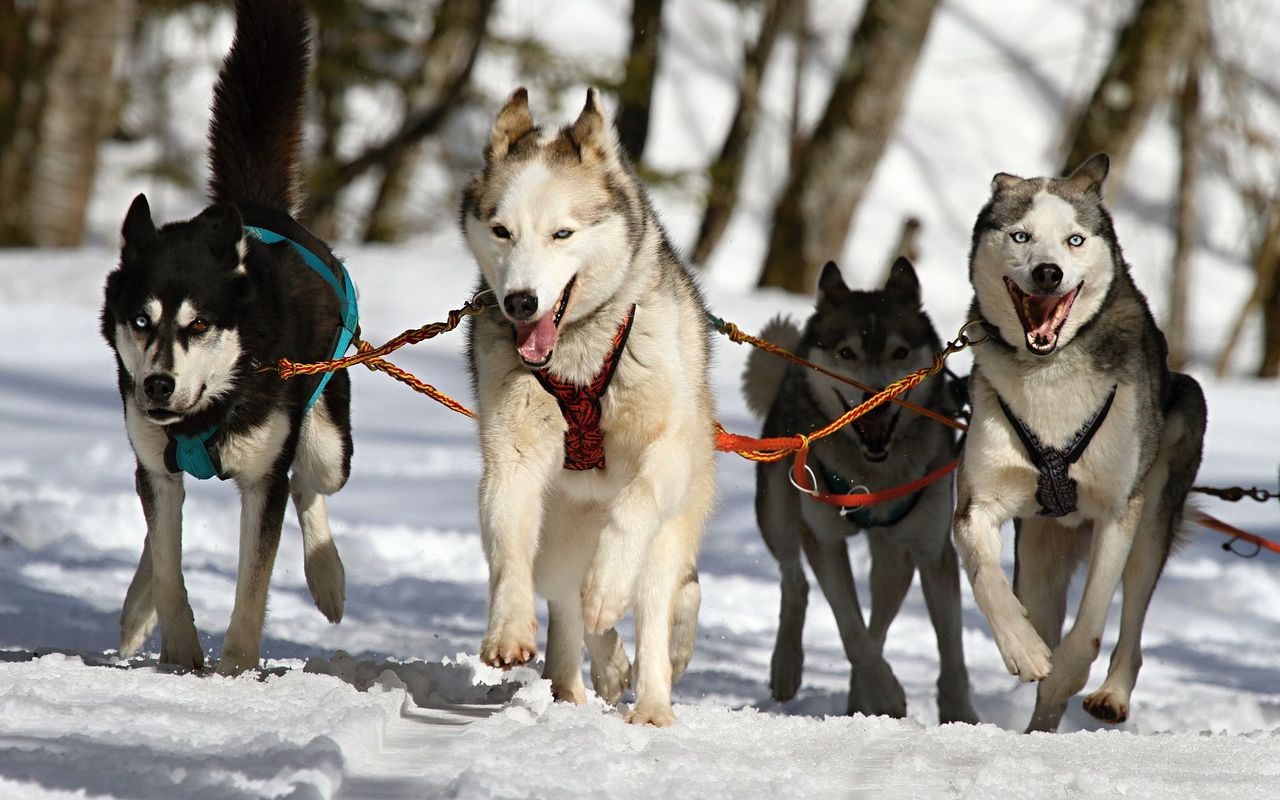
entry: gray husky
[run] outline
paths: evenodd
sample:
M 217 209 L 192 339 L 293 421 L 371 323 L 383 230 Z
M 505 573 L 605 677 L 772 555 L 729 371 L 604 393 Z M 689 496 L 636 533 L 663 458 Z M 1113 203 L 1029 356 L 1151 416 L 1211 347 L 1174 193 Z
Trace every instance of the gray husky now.
M 852 667 L 847 711 L 903 717 L 906 709 L 904 692 L 881 653 L 886 633 L 918 569 L 938 641 L 941 665 L 938 687 L 939 720 L 976 723 L 962 649 L 958 561 L 949 537 L 953 497 L 950 476 L 905 498 L 856 509 L 842 509 L 810 500 L 791 484 L 790 460 L 758 466 L 756 508 L 759 527 L 781 570 L 782 602 L 770 678 L 771 695 L 780 702 L 792 698 L 800 685 L 803 659 L 801 639 L 809 590 L 800 557 L 803 551 L 836 617 L 843 645 Z M 877 389 L 930 363 L 940 344 L 937 334 L 921 307 L 920 286 L 909 260 L 897 260 L 883 289 L 867 292 L 848 290 L 835 263 L 828 263 L 821 274 L 816 309 L 801 331 L 788 320 L 774 320 L 762 336 L 824 367 Z M 890 402 L 831 436 L 814 443 L 809 461 L 820 492 L 845 495 L 861 484 L 874 492 L 910 482 L 946 464 L 956 453 L 952 430 Z M 754 350 L 744 375 L 744 393 L 752 410 L 765 417 L 763 437 L 806 433 L 834 419 L 866 398 L 863 393 L 824 375 Z M 845 539 L 865 529 L 872 560 L 870 626 L 863 623 Z M 943 379 L 932 379 L 910 391 L 909 400 L 944 413 L 954 413 L 952 395 Z
M 982 320 L 991 340 L 976 349 L 971 384 L 973 417 L 959 470 L 955 536 L 978 606 L 986 616 L 1007 669 L 1024 681 L 1040 681 L 1029 730 L 1056 730 L 1069 699 L 1085 686 L 1117 583 L 1124 583 L 1120 634 L 1104 684 L 1084 700 L 1084 709 L 1105 722 L 1125 721 L 1141 660 L 1140 635 L 1149 601 L 1180 528 L 1184 503 L 1200 462 L 1207 413 L 1202 393 L 1194 379 L 1166 368 L 1166 344 L 1128 270 L 1101 194 L 1110 161 L 1101 153 L 1090 158 L 1068 177 L 1024 179 L 1003 173 L 994 176 L 991 197 L 975 223 L 970 258 L 974 318 Z M 1087 556 L 1087 578 L 1073 627 L 1062 637 L 1068 584 L 1076 567 Z M 1013 590 L 999 564 L 1001 524 L 1017 521 Z
M 584 702 L 583 643 L 590 650 L 592 686 L 607 701 L 615 704 L 630 681 L 630 667 L 614 626 L 628 609 L 636 610 L 636 701 L 627 721 L 663 725 L 672 723 L 671 688 L 691 659 L 700 597 L 695 561 L 714 490 L 714 416 L 708 378 L 709 325 L 698 290 L 668 240 L 594 90 L 573 124 L 547 130 L 535 126 L 523 88 L 514 93 L 496 118 L 482 169 L 465 192 L 462 209 L 463 232 L 480 268 L 482 288 L 492 291 L 497 304 L 471 324 L 469 346 L 478 410 L 483 467 L 479 498 L 481 535 L 490 571 L 489 620 L 480 655 L 489 664 L 505 667 L 531 660 L 536 650 L 535 590 L 549 601 L 545 673 L 558 700 Z

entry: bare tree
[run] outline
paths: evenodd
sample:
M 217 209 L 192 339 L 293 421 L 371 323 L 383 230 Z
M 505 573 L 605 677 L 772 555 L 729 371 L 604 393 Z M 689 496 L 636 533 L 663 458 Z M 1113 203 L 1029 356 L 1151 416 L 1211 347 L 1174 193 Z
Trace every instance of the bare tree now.
M 1264 307 L 1264 356 L 1258 372 L 1262 377 L 1275 375 L 1276 364 L 1280 364 L 1280 299 L 1277 295 L 1280 278 L 1280 197 L 1274 197 L 1271 203 L 1263 236 L 1254 252 L 1253 263 L 1256 280 L 1250 295 L 1232 322 L 1226 342 L 1215 364 L 1215 373 L 1219 378 L 1228 375 L 1232 355 L 1245 325 L 1254 309 Z
M 131 29 L 133 0 L 36 0 L 22 3 L 0 0 L 0 161 L 0 244 L 50 247 L 75 246 L 83 239 L 85 213 L 96 173 L 98 146 L 114 126 L 120 94 L 115 58 Z
M 440 106 L 454 87 L 467 82 L 485 36 L 487 22 L 494 0 L 442 0 L 436 11 L 432 32 L 423 50 L 424 56 L 416 81 L 406 89 L 406 106 L 413 109 L 424 109 Z M 389 155 L 383 166 L 383 179 L 368 218 L 365 233 L 365 241 L 394 241 L 406 230 L 405 206 L 414 171 L 420 160 L 420 150 L 415 147 L 407 147 Z M 444 105 L 446 114 L 455 104 Z M 445 121 L 443 116 L 437 126 Z
M 779 30 L 784 0 L 765 0 L 762 4 L 760 28 L 754 44 L 746 48 L 739 80 L 738 104 L 719 154 L 709 168 L 709 181 L 706 206 L 692 254 L 692 262 L 705 265 L 718 244 L 737 204 L 740 185 L 751 136 L 758 116 L 762 80 Z
M 618 90 L 620 105 L 616 120 L 619 140 L 633 161 L 638 164 L 642 159 L 648 136 L 650 112 L 654 85 L 659 63 L 662 13 L 664 0 L 633 0 L 631 18 L 632 38 L 623 80 Z
M 1106 151 L 1111 159 L 1111 186 L 1116 186 L 1134 144 L 1154 109 L 1171 96 L 1174 88 L 1171 79 L 1194 45 L 1207 13 L 1204 0 L 1141 0 L 1129 21 L 1120 32 L 1110 60 L 1088 101 L 1078 114 L 1067 138 L 1061 168 L 1062 174 L 1067 174 L 1094 153 Z
M 937 5 L 937 0 L 869 0 L 853 33 L 845 60 L 824 113 L 813 132 L 800 162 L 791 174 L 775 210 L 772 231 L 760 284 L 803 293 L 811 291 L 816 280 L 816 270 L 827 260 L 838 256 L 843 248 L 853 216 L 893 130 Z
M 1175 227 L 1175 247 L 1170 273 L 1168 312 L 1164 328 L 1169 347 L 1168 362 L 1172 369 L 1183 369 L 1188 358 L 1186 338 L 1189 272 L 1191 257 L 1197 238 L 1195 199 L 1199 159 L 1198 154 L 1201 130 L 1200 109 L 1200 63 L 1199 48 L 1195 47 L 1187 62 L 1185 75 L 1177 106 L 1177 118 L 1179 149 L 1179 172 Z

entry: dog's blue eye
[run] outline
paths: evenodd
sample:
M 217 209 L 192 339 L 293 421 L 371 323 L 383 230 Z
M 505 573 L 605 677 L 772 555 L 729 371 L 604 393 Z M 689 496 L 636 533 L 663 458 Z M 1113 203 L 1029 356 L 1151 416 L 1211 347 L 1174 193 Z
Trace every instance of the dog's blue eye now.
M 1030 238 L 1029 234 L 1022 230 L 1018 230 L 1011 233 L 1010 235 L 1014 242 L 1019 243 L 1024 243 L 1028 242 Z
M 139 314 L 131 321 L 134 327 L 139 330 L 146 330 L 151 327 L 151 322 L 148 316 L 144 314 Z
M 837 356 L 842 359 L 851 361 L 857 358 L 856 354 L 850 347 L 842 347 L 837 352 Z
M 511 239 L 511 232 L 502 225 L 494 225 L 491 229 L 492 233 L 499 239 Z
M 1073 247 L 1079 247 L 1085 242 L 1085 237 L 1080 234 L 1072 234 L 1067 240 L 1068 244 Z
M 569 229 L 560 229 L 553 234 L 553 239 L 561 240 L 566 239 L 573 235 L 574 231 Z

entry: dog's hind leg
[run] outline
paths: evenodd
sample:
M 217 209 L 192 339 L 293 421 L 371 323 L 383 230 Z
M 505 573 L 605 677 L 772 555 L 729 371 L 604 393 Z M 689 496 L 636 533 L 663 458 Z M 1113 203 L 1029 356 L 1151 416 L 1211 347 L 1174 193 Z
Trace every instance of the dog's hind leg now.
M 671 646 L 672 678 L 673 682 L 680 680 L 687 668 L 693 654 L 697 630 L 697 620 L 701 599 L 700 584 L 696 570 L 691 570 L 677 590 L 674 600 Z
M 811 567 L 836 619 L 842 642 L 852 668 L 848 712 L 903 718 L 907 711 L 904 691 L 883 656 L 879 645 L 866 627 L 856 592 L 846 543 L 843 538 L 820 538 L 807 532 L 803 537 L 804 549 Z
M 156 474 L 139 467 L 137 475 L 137 486 L 148 528 L 146 553 L 150 553 L 151 593 L 161 630 L 161 662 L 186 670 L 202 669 L 205 663 L 181 571 L 182 543 L 181 538 L 182 510 L 185 494 L 181 474 Z M 135 596 L 141 601 L 141 587 Z
M 1066 610 L 1068 588 L 1073 574 L 1090 540 L 1089 531 L 1067 528 L 1049 519 L 1030 517 L 1016 522 L 1014 592 L 1026 610 L 1030 621 L 1037 633 L 1049 648 L 1056 648 L 1061 640 Z M 1037 703 L 1028 730 L 1054 731 L 1066 709 L 1066 702 L 1046 704 L 1043 692 L 1037 691 Z
M 781 596 L 779 624 L 771 660 L 769 685 L 772 698 L 781 703 L 793 698 L 801 685 L 804 658 L 802 640 L 809 588 L 802 562 L 800 539 L 804 523 L 800 518 L 798 495 L 788 484 L 785 465 L 761 464 L 757 468 L 756 512 L 758 524 L 766 544 L 779 565 Z
M 587 648 L 590 654 L 590 666 L 593 689 L 608 705 L 614 705 L 619 702 L 625 689 L 629 687 L 631 678 L 631 667 L 619 635 L 615 629 L 611 628 L 601 634 L 586 633 L 585 637 Z
M 585 690 L 582 674 L 584 631 L 580 601 L 576 596 L 565 600 L 548 600 L 547 646 L 543 677 L 550 680 L 554 699 L 580 705 L 585 702 Z
M 266 476 L 261 482 L 241 485 L 241 525 L 235 602 L 223 645 L 218 674 L 234 675 L 258 666 L 262 630 L 265 619 L 268 587 L 278 547 L 288 495 L 288 480 L 284 474 Z
M 119 651 L 121 657 L 128 658 L 135 654 L 150 635 L 159 621 L 152 593 L 152 565 L 149 541 L 144 540 L 144 545 L 137 569 L 128 590 L 120 617 L 121 634 Z
M 331 534 L 324 496 L 312 489 L 304 476 L 295 473 L 291 481 L 290 492 L 302 533 L 304 553 L 304 570 L 309 591 L 316 606 L 330 622 L 337 623 L 342 619 L 345 600 L 345 570 Z

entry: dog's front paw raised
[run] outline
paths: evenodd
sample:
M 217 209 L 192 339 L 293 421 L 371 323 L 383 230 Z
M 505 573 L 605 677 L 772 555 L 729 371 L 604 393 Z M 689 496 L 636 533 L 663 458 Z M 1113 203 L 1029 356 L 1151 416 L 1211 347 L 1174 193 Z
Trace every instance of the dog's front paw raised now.
M 608 570 L 594 566 L 588 573 L 582 587 L 581 598 L 584 623 L 587 633 L 601 634 L 614 627 L 626 611 L 632 599 L 630 581 L 621 576 L 608 574 Z
M 536 655 L 536 620 L 531 619 L 526 622 L 518 622 L 507 620 L 491 626 L 482 643 L 480 657 L 487 664 L 504 670 L 527 663 Z
M 1023 615 L 1017 615 L 1003 625 L 992 625 L 997 646 L 1008 671 L 1024 682 L 1039 681 L 1050 675 L 1052 668 L 1052 652 Z
M 626 722 L 632 724 L 646 724 L 658 727 L 667 727 L 674 724 L 676 719 L 670 704 L 654 704 L 637 703 L 635 707 L 628 712 L 625 717 Z

